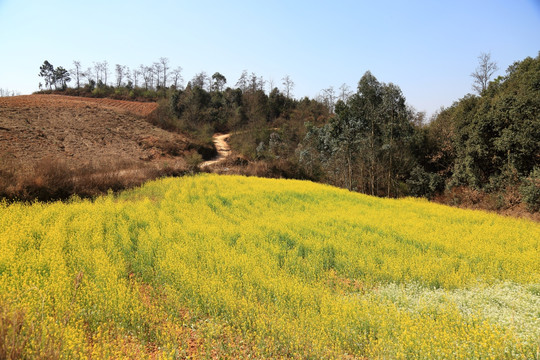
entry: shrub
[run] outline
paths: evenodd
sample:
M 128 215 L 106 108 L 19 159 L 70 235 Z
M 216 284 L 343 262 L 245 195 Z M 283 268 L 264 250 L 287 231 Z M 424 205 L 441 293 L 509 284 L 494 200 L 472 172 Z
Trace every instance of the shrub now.
M 414 196 L 424 197 L 431 198 L 437 192 L 441 190 L 444 184 L 443 179 L 438 174 L 434 173 L 430 173 L 424 170 L 424 168 L 420 166 L 416 166 L 411 172 L 410 177 L 406 182 L 409 187 L 410 194 Z
M 530 212 L 536 212 L 540 210 L 540 168 L 534 168 L 529 177 L 525 178 L 522 184 L 519 189 L 522 196 L 522 201 L 526 204 L 527 208 Z
M 192 151 L 185 156 L 185 158 L 189 171 L 193 172 L 197 170 L 199 165 L 203 161 L 203 157 L 198 152 L 194 151 Z

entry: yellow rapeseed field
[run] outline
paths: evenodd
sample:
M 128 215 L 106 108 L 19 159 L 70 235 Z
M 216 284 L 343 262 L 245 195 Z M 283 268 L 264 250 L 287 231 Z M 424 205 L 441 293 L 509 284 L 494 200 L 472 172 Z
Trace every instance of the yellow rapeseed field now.
M 210 175 L 162 179 L 124 193 L 87 200 L 74 199 L 68 203 L 0 204 L 0 358 L 217 358 L 456 359 L 540 359 L 540 224 L 529 221 L 507 218 L 483 212 L 460 210 L 415 199 L 380 199 L 310 182 Z

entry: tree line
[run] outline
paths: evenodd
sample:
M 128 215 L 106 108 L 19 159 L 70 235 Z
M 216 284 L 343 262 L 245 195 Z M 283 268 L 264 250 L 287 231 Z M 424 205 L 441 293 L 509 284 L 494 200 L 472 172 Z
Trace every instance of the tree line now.
M 131 88 L 138 87 L 155 90 L 161 88 L 166 88 L 170 86 L 179 87 L 183 80 L 181 74 L 182 68 L 178 67 L 171 69 L 169 65 L 169 59 L 162 57 L 151 65 L 145 65 L 141 64 L 138 68 L 130 69 L 127 65 L 116 64 L 112 73 L 111 72 L 108 61 L 97 62 L 93 62 L 93 66 L 84 69 L 80 61 L 73 61 L 73 69 L 67 70 L 61 66 L 56 68 L 46 60 L 40 68 L 39 76 L 43 78 L 45 85 L 39 83 L 39 88 L 51 90 L 66 89 L 69 82 L 73 80 L 75 89 L 90 85 L 91 87 L 100 86 L 104 86 L 127 87 Z M 111 78 L 113 74 L 115 78 Z
M 372 195 L 394 197 L 406 195 L 432 197 L 463 187 L 479 192 L 493 199 L 493 208 L 510 207 L 521 201 L 526 202 L 531 211 L 539 211 L 540 201 L 540 56 L 519 61 L 510 66 L 504 75 L 491 80 L 498 67 L 488 54 L 481 54 L 477 68 L 472 74 L 474 94 L 468 94 L 448 108 L 442 108 L 428 121 L 424 114 L 407 105 L 404 95 L 397 84 L 380 82 L 369 70 L 361 77 L 354 92 L 344 83 L 337 92 L 330 86 L 314 98 L 294 98 L 294 81 L 286 74 L 278 85 L 246 70 L 231 87 L 226 77 L 217 71 L 211 76 L 204 72 L 198 73 L 184 86 L 180 71 L 169 71 L 168 61 L 162 58 L 151 66 L 140 66 L 136 73 L 117 64 L 114 84 L 110 85 L 111 79 L 106 62 L 95 63 L 92 69 L 78 72 L 78 65 L 70 73 L 79 89 L 95 86 L 90 92 L 95 96 L 113 96 L 138 91 L 152 93 L 151 99 L 159 99 L 159 108 L 152 121 L 165 128 L 181 130 L 208 141 L 214 132 L 236 131 L 231 140 L 233 148 L 251 161 L 267 164 L 273 176 L 294 177 L 323 182 Z M 47 86 L 67 89 L 68 80 L 59 78 L 58 83 L 46 82 Z
M 0 88 L 0 97 L 16 96 L 20 95 L 20 93 L 14 90 L 10 90 L 6 88 Z

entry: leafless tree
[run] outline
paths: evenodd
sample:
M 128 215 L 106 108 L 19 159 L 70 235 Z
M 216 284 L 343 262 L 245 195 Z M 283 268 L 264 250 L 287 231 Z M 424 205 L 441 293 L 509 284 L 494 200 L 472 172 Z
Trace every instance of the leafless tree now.
M 95 78 L 96 85 L 101 79 L 101 72 L 102 70 L 101 63 L 97 62 L 93 62 L 94 66 Z
M 330 114 L 334 112 L 335 97 L 336 99 L 335 92 L 333 86 L 328 87 L 330 88 L 324 89 L 322 91 L 322 96 L 323 102 L 329 110 Z
M 81 77 L 86 78 L 87 83 L 89 84 L 92 79 L 93 73 L 93 69 L 90 67 L 88 67 L 85 71 L 81 73 Z
M 479 64 L 475 71 L 470 75 L 474 79 L 472 87 L 476 92 L 480 95 L 487 89 L 489 81 L 492 76 L 498 69 L 496 62 L 492 61 L 490 53 L 481 53 L 478 57 Z
M 350 87 L 345 83 L 344 83 L 340 86 L 339 91 L 340 89 L 339 98 L 339 99 L 344 102 L 346 102 L 351 95 Z
M 73 61 L 73 64 L 75 68 L 71 70 L 71 73 L 75 75 L 76 85 L 78 90 L 80 87 L 80 79 L 82 76 L 81 65 L 80 61 Z
M 152 84 L 151 82 L 153 79 L 152 69 L 151 68 L 141 64 L 139 68 L 140 75 L 142 76 L 144 82 L 144 86 L 148 91 L 148 88 L 152 86 Z
M 247 70 L 243 70 L 243 71 L 239 79 L 236 84 L 236 87 L 242 90 L 243 93 L 247 88 L 248 86 L 248 75 Z
M 248 87 L 250 91 L 255 92 L 259 90 L 264 91 L 264 86 L 265 82 L 262 76 L 261 77 L 257 77 L 255 73 L 252 72 L 249 80 Z
M 273 79 L 269 79 L 271 80 L 268 80 L 269 89 L 269 93 L 271 93 L 273 90 L 275 86 L 275 83 Z
M 198 87 L 202 89 L 207 89 L 211 90 L 211 79 L 207 74 L 207 73 L 203 71 L 201 72 L 196 74 L 193 78 L 191 82 L 192 86 L 194 87 Z M 207 88 L 206 86 L 209 82 L 209 87 Z
M 168 65 L 169 61 L 169 59 L 164 57 L 161 57 L 159 60 L 163 73 L 163 77 L 162 86 L 166 88 L 167 86 L 167 72 L 169 69 Z
M 292 91 L 295 85 L 289 75 L 287 75 L 283 78 L 282 79 L 282 83 L 284 87 L 284 92 L 287 98 L 290 98 L 292 95 Z
M 182 69 L 181 67 L 176 67 L 172 72 L 172 78 L 174 87 L 177 89 L 182 85 L 183 79 L 181 75 Z
M 262 76 L 260 76 L 258 82 L 258 89 L 264 92 L 266 83 L 266 79 L 265 81 Z
M 106 60 L 102 62 L 94 62 L 94 70 L 96 78 L 96 83 L 99 83 L 100 81 L 105 85 L 107 84 L 109 71 L 108 67 L 108 63 Z
M 147 66 L 147 70 L 150 81 L 150 88 L 153 89 L 157 88 L 158 87 L 154 85 L 155 81 L 155 75 L 154 67 L 152 66 Z M 159 78 L 158 80 L 158 85 L 159 83 Z
M 109 70 L 108 66 L 108 62 L 109 61 L 105 60 L 101 63 L 102 69 L 102 70 L 104 78 L 104 84 L 107 85 Z
M 162 70 L 162 66 L 160 62 L 154 62 L 153 65 L 153 71 L 156 78 L 156 89 L 160 87 L 161 86 L 163 86 L 161 80 Z
M 133 69 L 132 72 L 132 77 L 134 85 L 134 87 L 137 87 L 138 85 L 138 80 L 141 73 L 139 69 Z
M 17 96 L 21 95 L 19 94 L 21 93 L 12 90 L 6 89 L 8 88 L 4 89 L 0 88 L 0 97 Z M 41 83 L 40 84 L 42 87 Z
M 121 86 L 125 75 L 126 75 L 126 66 L 124 65 L 116 64 L 115 68 L 116 76 L 116 86 L 119 87 Z
M 126 84 L 126 87 L 133 88 L 133 79 L 131 70 L 128 66 L 124 66 L 124 76 Z

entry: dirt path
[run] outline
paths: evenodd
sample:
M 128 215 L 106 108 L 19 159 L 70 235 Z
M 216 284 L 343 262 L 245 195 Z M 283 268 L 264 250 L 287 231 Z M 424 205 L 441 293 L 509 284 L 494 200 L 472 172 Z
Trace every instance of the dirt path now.
M 200 169 L 203 169 L 210 166 L 221 162 L 225 160 L 229 156 L 231 152 L 229 144 L 227 142 L 231 135 L 230 133 L 228 134 L 213 134 L 213 142 L 216 149 L 218 153 L 217 157 L 211 160 L 203 162 L 199 165 Z

